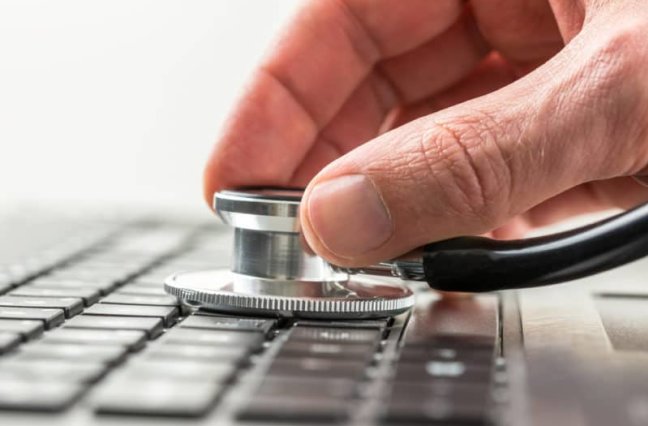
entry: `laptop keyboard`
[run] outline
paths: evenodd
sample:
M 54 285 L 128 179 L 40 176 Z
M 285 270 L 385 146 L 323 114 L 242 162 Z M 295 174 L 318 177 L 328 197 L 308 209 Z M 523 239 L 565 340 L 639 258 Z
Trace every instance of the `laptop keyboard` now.
M 137 224 L 122 228 L 96 227 L 17 262 L 0 264 L 0 416 L 49 412 L 63 416 L 73 410 L 88 410 L 93 418 L 124 416 L 151 417 L 157 419 L 199 419 L 218 414 L 237 424 L 267 423 L 458 424 L 493 424 L 505 398 L 506 375 L 498 344 L 496 299 L 477 303 L 468 299 L 446 306 L 427 303 L 395 318 L 353 321 L 285 320 L 214 314 L 182 306 L 176 298 L 166 294 L 161 285 L 165 277 L 177 271 L 227 267 L 227 248 L 211 229 L 208 234 L 192 227 Z M 474 306 L 477 315 L 462 316 L 461 304 Z

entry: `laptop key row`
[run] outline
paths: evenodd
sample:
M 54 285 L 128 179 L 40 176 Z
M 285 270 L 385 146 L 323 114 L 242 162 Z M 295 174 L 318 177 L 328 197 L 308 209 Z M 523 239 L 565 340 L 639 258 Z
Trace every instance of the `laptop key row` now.
M 288 338 L 282 344 L 267 370 L 262 381 L 238 413 L 238 419 L 242 421 L 317 422 L 335 422 L 344 420 L 348 417 L 357 398 L 359 386 L 368 379 L 367 371 L 373 363 L 374 356 L 380 349 L 385 330 L 382 322 L 353 328 L 350 322 L 319 324 L 315 322 L 299 322 L 289 333 Z
M 269 331 L 278 324 L 273 320 L 251 320 L 227 317 L 198 317 L 194 315 L 185 319 L 163 336 L 154 347 L 148 348 L 139 356 L 128 364 L 99 388 L 93 401 L 96 413 L 106 415 L 125 415 L 195 417 L 203 416 L 212 409 L 219 398 L 246 365 L 250 354 L 260 351 L 264 342 L 273 335 Z M 232 323 L 242 323 L 241 329 L 232 329 Z
M 129 254 L 120 259 L 99 250 L 101 261 L 97 262 L 95 253 L 86 254 L 85 258 L 54 269 L 50 272 L 20 286 L 14 286 L 0 298 L 0 354 L 7 353 L 0 360 L 0 409 L 51 411 L 61 411 L 76 401 L 88 388 L 125 360 L 129 353 L 141 350 L 147 340 L 159 336 L 165 325 L 171 326 L 179 316 L 178 302 L 174 304 L 167 298 L 164 305 L 157 304 L 136 306 L 125 299 L 104 303 L 98 303 L 101 296 L 111 293 L 131 278 L 155 265 L 172 248 L 170 244 L 166 249 L 153 254 Z M 180 241 L 179 234 L 174 236 L 174 244 Z

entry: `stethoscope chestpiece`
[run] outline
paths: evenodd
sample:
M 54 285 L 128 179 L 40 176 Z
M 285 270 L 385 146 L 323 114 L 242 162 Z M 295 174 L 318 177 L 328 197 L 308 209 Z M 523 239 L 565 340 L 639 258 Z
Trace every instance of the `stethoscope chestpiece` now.
M 392 278 L 356 275 L 349 275 L 307 249 L 300 234 L 299 210 L 303 190 L 265 188 L 218 192 L 214 196 L 214 209 L 223 222 L 234 228 L 234 244 L 230 269 L 189 272 L 174 275 L 165 280 L 165 290 L 190 305 L 219 312 L 269 316 L 338 319 L 367 318 L 391 316 L 409 309 L 414 304 L 414 297 L 410 289 Z

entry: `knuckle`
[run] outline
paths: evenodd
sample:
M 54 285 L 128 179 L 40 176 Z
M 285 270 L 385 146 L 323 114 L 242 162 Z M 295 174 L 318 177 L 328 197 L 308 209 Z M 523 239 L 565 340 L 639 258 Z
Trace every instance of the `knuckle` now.
M 503 214 L 508 214 L 501 208 L 508 204 L 506 200 L 510 194 L 511 172 L 498 143 L 501 133 L 500 124 L 484 113 L 474 113 L 468 116 L 445 123 L 436 122 L 431 130 L 419 139 L 420 161 L 424 162 L 424 168 L 428 174 L 436 174 L 439 185 L 443 186 L 446 196 L 446 207 L 461 215 L 471 215 L 481 228 L 489 228 L 501 221 Z
M 641 74 L 638 65 L 643 65 L 644 61 L 636 57 L 646 50 L 640 42 L 638 33 L 633 25 L 626 25 L 607 34 L 602 35 L 599 41 L 594 45 L 590 54 L 586 56 L 586 64 L 587 80 L 597 99 L 602 100 L 607 96 L 622 93 L 636 82 Z
M 616 158 L 608 167 L 602 166 L 600 170 L 607 170 L 613 175 L 636 168 L 637 153 L 643 151 L 642 160 L 648 159 L 645 136 L 647 129 L 645 117 L 648 110 L 648 88 L 643 78 L 645 67 L 648 63 L 648 50 L 642 28 L 632 20 L 622 23 L 612 31 L 602 34 L 589 55 L 587 55 L 585 68 L 587 89 L 584 93 L 587 111 L 600 118 L 595 125 L 602 135 L 604 144 L 603 151 L 615 155 L 606 158 Z

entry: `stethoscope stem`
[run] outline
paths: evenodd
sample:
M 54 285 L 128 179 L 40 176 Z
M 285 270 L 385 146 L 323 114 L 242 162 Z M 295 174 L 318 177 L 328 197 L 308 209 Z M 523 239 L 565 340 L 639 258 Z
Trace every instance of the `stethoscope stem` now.
M 534 238 L 504 241 L 481 237 L 459 237 L 429 244 L 403 257 L 363 268 L 339 268 L 348 273 L 359 273 L 384 276 L 393 276 L 409 280 L 426 281 L 434 289 L 449 291 L 482 292 L 507 289 L 515 289 L 553 284 L 580 278 L 614 268 L 648 255 L 648 203 L 599 222 L 565 232 Z

